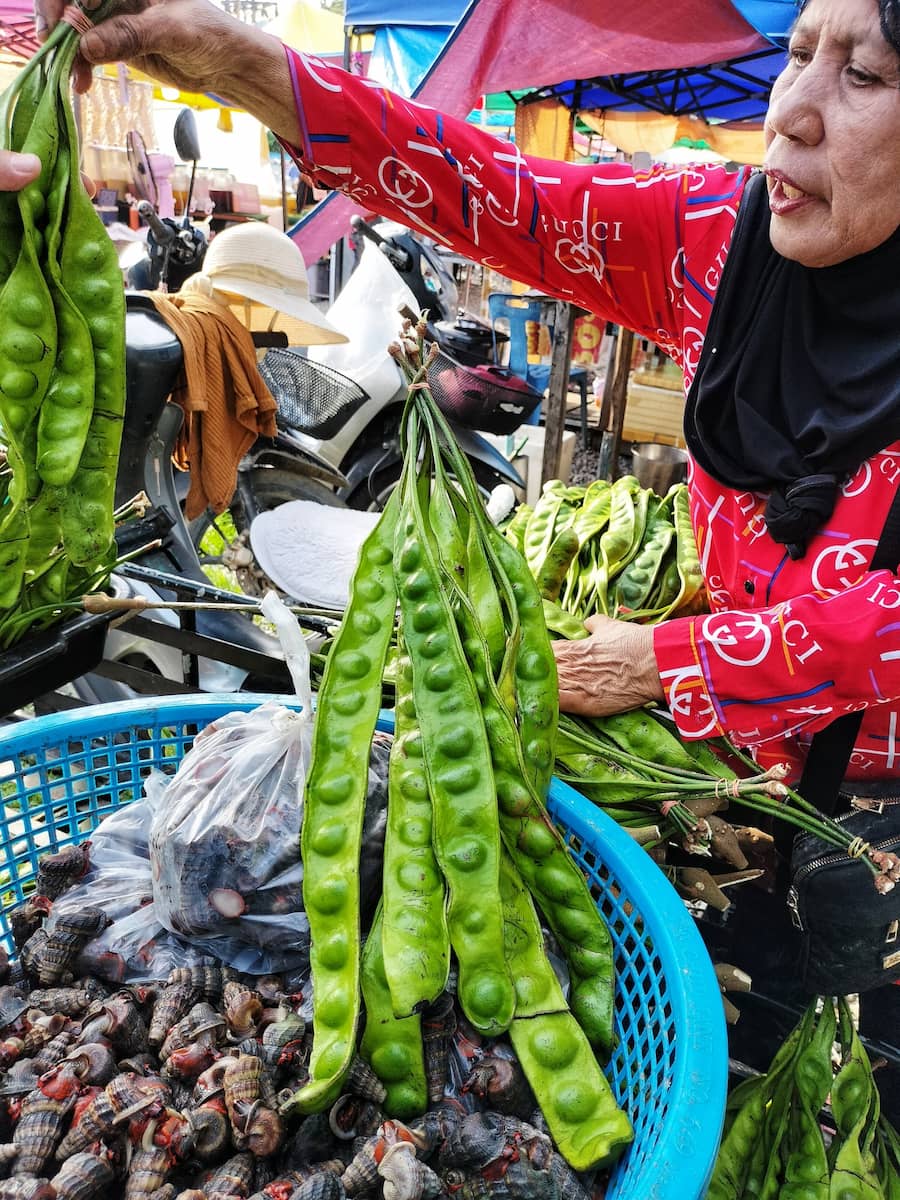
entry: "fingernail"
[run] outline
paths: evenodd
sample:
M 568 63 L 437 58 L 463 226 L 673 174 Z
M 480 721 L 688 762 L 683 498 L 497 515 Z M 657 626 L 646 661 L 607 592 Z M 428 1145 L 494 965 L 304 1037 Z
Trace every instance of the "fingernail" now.
M 40 171 L 41 165 L 40 159 L 35 154 L 15 154 L 10 161 L 11 170 L 13 175 L 25 179 L 33 178 L 36 173 Z

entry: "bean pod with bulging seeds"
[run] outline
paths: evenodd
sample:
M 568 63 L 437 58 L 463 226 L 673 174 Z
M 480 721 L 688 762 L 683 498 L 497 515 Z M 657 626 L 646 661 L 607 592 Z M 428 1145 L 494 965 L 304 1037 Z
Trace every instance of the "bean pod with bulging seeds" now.
M 359 932 L 360 908 L 358 868 L 368 774 L 369 750 L 379 710 L 381 677 L 392 633 L 397 599 L 392 564 L 395 527 L 399 508 L 399 492 L 395 492 L 361 549 L 345 616 L 330 651 L 320 691 L 306 791 L 300 850 L 304 864 L 303 897 L 311 932 L 310 962 L 314 994 L 314 1038 L 309 1083 L 297 1092 L 287 1108 L 305 1112 L 319 1111 L 335 1101 L 353 1057 L 359 1013 Z
M 618 576 L 613 592 L 613 602 L 617 611 L 621 609 L 624 615 L 640 611 L 644 607 L 651 592 L 664 557 L 675 536 L 675 527 L 665 514 L 655 519 L 648 527 L 647 534 L 638 551 Z
M 568 570 L 579 550 L 580 544 L 577 532 L 571 526 L 567 526 L 557 532 L 543 561 L 534 573 L 541 597 L 545 599 L 556 600 L 559 595 Z
M 459 964 L 459 1000 L 468 1019 L 478 1031 L 492 1036 L 508 1028 L 514 1012 L 514 992 L 508 970 L 496 953 L 503 937 L 499 905 L 499 864 L 500 842 L 491 758 L 479 699 L 466 663 L 447 597 L 443 590 L 419 494 L 415 460 L 408 454 L 402 483 L 403 509 L 397 528 L 395 566 L 404 632 L 413 666 L 413 689 L 434 811 L 434 849 L 448 888 L 448 924 L 450 939 Z M 407 414 L 414 435 L 417 431 L 418 417 L 413 409 Z
M 545 486 L 529 519 L 524 533 L 524 553 L 527 562 L 532 571 L 537 571 L 544 560 L 555 535 L 555 528 L 558 516 L 565 503 L 565 499 L 560 491 Z
M 91 337 L 87 324 L 64 286 L 58 257 L 63 236 L 63 217 L 67 215 L 66 237 L 81 236 L 81 229 L 73 226 L 71 213 L 66 212 L 72 165 L 70 143 L 64 137 L 59 146 L 47 202 L 48 218 L 46 237 L 45 271 L 54 307 L 58 330 L 57 354 L 47 391 L 40 408 L 37 432 L 37 471 L 45 485 L 63 486 L 69 483 L 77 470 L 89 428 L 94 402 L 94 364 Z M 74 54 L 74 45 L 71 54 L 63 56 L 62 86 L 68 87 L 68 67 Z
M 473 483 L 462 462 L 457 462 L 458 477 L 471 506 L 470 521 L 479 527 L 498 573 L 511 590 L 523 632 L 522 650 L 516 660 L 516 680 L 520 690 L 510 707 L 490 669 L 489 649 L 472 603 L 436 546 L 437 555 L 481 703 L 494 772 L 502 837 L 518 868 L 545 913 L 568 958 L 573 978 L 573 1010 L 592 1040 L 608 1053 L 613 1041 L 613 960 L 611 939 L 584 880 L 547 813 L 525 766 L 525 741 L 529 728 L 524 718 L 520 680 L 521 667 L 529 651 L 535 654 L 532 664 L 549 660 L 551 673 L 555 669 L 536 588 L 524 562 L 485 519 Z M 431 421 L 426 411 L 433 453 L 438 454 L 437 418 Z M 541 673 L 533 664 L 525 673 L 527 681 L 539 681 Z M 542 697 L 556 718 L 557 710 L 545 693 Z M 516 727 L 514 712 L 518 713 L 521 728 Z
M 362 954 L 361 983 L 366 1015 L 366 1022 L 360 1050 L 388 1092 L 383 1106 L 387 1114 L 403 1120 L 422 1114 L 427 1109 L 428 1097 L 424 1059 L 421 1017 L 417 1012 L 401 1017 L 395 1016 L 392 993 L 389 989 L 385 969 L 383 905 L 379 904 Z
M 433 824 L 432 808 L 421 738 L 412 690 L 412 667 L 407 653 L 401 651 L 396 678 L 395 733 L 389 764 L 389 801 L 383 866 L 383 958 L 394 1013 L 400 1018 L 435 1000 L 447 985 L 450 951 L 445 909 L 445 887 L 432 847 Z M 403 643 L 402 623 L 398 638 Z
M 33 624 L 53 621 L 55 607 L 68 598 L 67 586 L 92 580 L 102 585 L 112 561 L 113 493 L 124 404 L 124 292 L 115 249 L 83 187 L 78 169 L 78 143 L 70 97 L 69 74 L 79 36 L 66 16 L 0 99 L 0 147 L 35 153 L 42 163 L 38 177 L 18 193 L 0 198 L 0 413 L 13 475 L 1 529 L 0 640 L 6 646 Z M 105 372 L 106 412 L 94 428 L 95 364 Z M 98 331 L 105 325 L 105 348 L 92 332 L 77 293 L 93 299 Z M 89 262 L 80 258 L 87 243 L 93 247 Z M 77 268 L 74 278 L 66 270 L 67 255 Z M 85 571 L 68 570 L 76 561 Z
M 617 1104 L 580 1026 L 566 1008 L 559 983 L 543 949 L 542 936 L 533 903 L 510 861 L 505 859 L 501 871 L 501 892 L 504 916 L 504 948 L 517 984 L 517 1013 L 510 1030 L 510 1040 L 558 1148 L 575 1171 L 594 1169 L 618 1156 L 634 1136 L 630 1120 Z
M 55 87 L 59 66 L 54 62 L 54 69 L 39 102 L 30 128 L 22 145 L 23 152 L 37 154 L 42 164 L 39 176 L 17 194 L 22 231 L 17 259 L 0 292 L 0 419 L 7 437 L 26 463 L 25 442 L 27 432 L 37 419 L 56 356 L 57 331 L 52 300 L 39 260 L 44 241 L 41 231 L 46 217 L 46 196 L 54 169 L 59 139 Z M 29 477 L 27 490 L 31 496 L 36 491 L 34 477 Z
M 689 501 L 686 489 L 680 488 L 674 493 L 673 506 L 673 519 L 676 532 L 676 563 L 680 584 L 678 594 L 661 615 L 662 619 L 689 609 L 691 605 L 702 592 L 704 585 L 702 570 L 690 515 Z
M 494 768 L 501 834 L 508 852 L 539 903 L 566 956 L 573 979 L 572 1008 L 592 1042 L 608 1054 L 613 1043 L 613 956 L 611 938 L 584 880 L 538 796 L 528 782 L 514 722 L 487 670 L 487 649 L 476 623 L 474 613 L 464 596 L 456 596 L 458 617 L 481 700 Z
M 528 522 L 534 510 L 532 506 L 522 502 L 517 508 L 511 519 L 507 522 L 502 531 L 507 540 L 520 552 L 524 554 L 524 537 Z
M 115 474 L 121 440 L 125 403 L 125 298 L 116 250 L 84 188 L 78 170 L 71 171 L 66 225 L 60 250 L 60 282 L 87 326 L 93 349 L 93 408 L 78 466 L 70 482 L 70 501 L 63 513 L 62 525 L 65 547 L 74 564 L 87 565 L 107 553 L 113 541 Z M 73 114 L 66 95 L 63 106 L 70 146 L 78 145 Z M 59 87 L 68 89 L 67 78 Z

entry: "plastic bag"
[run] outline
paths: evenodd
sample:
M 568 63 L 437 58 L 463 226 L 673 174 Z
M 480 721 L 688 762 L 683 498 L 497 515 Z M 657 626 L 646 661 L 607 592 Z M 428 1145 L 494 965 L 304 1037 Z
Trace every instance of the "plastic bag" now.
M 175 776 L 164 779 L 164 791 L 149 833 L 155 915 L 169 931 L 192 940 L 223 936 L 264 953 L 256 969 L 272 972 L 297 965 L 308 956 L 309 924 L 302 907 L 302 870 L 299 847 L 304 782 L 310 742 L 309 713 L 292 711 L 269 701 L 254 711 L 231 713 L 208 725 L 198 736 Z M 159 775 L 148 781 L 148 792 L 161 786 Z
M 163 927 L 154 914 L 152 878 L 148 847 L 148 836 L 153 813 L 153 798 L 146 798 L 127 805 L 104 819 L 92 834 L 90 868 L 84 879 L 57 898 L 46 923 L 47 932 L 51 931 L 60 916 L 91 906 L 100 907 L 112 923 L 84 947 L 75 965 L 78 973 L 90 973 L 117 983 L 166 978 L 173 966 L 190 966 L 202 959 L 200 951 L 179 939 Z

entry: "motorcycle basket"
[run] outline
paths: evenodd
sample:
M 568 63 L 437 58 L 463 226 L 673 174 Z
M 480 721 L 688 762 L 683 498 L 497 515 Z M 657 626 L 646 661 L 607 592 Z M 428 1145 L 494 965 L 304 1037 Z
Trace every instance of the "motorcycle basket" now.
M 445 353 L 440 353 L 427 371 L 428 383 L 436 403 L 445 416 L 458 424 L 482 431 L 500 435 L 511 433 L 527 420 L 543 397 L 522 379 L 502 367 L 485 364 L 467 366 L 459 363 Z
M 290 349 L 268 349 L 259 366 L 260 373 L 277 404 L 276 423 L 282 428 L 298 430 L 321 439 L 331 438 L 367 399 L 367 393 L 352 380 L 327 365 L 312 361 Z

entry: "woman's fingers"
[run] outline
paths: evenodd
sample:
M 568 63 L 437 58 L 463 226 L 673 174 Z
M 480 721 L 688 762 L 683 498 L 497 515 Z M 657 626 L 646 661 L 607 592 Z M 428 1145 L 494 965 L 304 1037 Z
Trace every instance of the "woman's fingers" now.
M 0 191 L 18 191 L 36 178 L 40 172 L 41 164 L 39 158 L 33 154 L 23 154 L 5 150 L 0 150 Z
M 552 644 L 558 669 L 560 706 L 561 710 L 584 715 L 601 716 L 630 709 L 663 697 L 653 646 L 652 629 L 595 615 L 584 622 L 592 635 L 586 639 L 571 642 L 557 641 Z
M 58 22 L 65 7 L 65 0 L 35 0 L 34 9 L 34 17 L 37 36 L 39 41 L 43 42 Z

